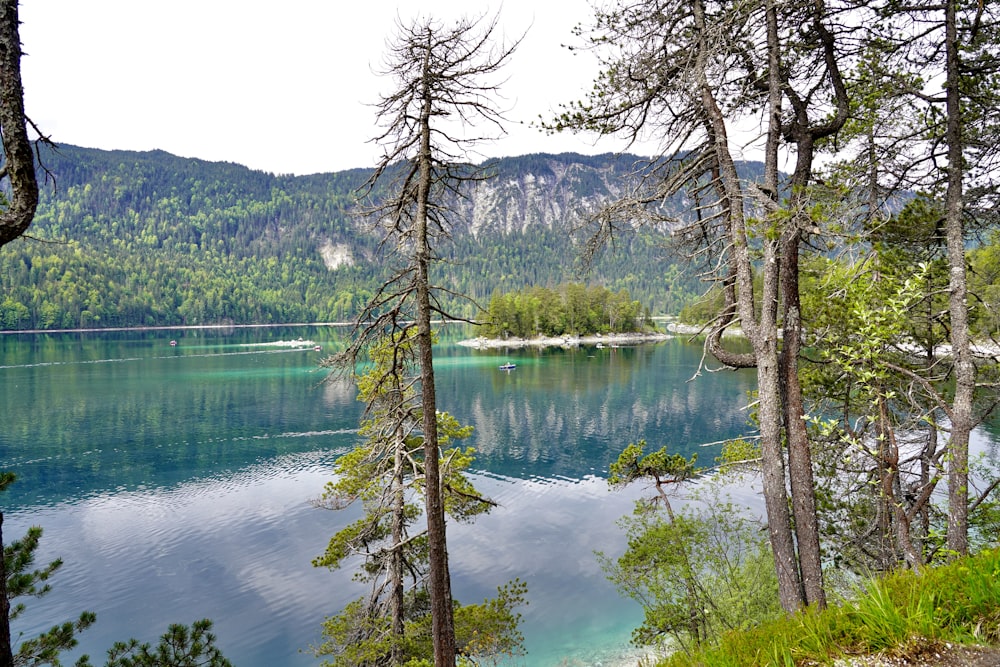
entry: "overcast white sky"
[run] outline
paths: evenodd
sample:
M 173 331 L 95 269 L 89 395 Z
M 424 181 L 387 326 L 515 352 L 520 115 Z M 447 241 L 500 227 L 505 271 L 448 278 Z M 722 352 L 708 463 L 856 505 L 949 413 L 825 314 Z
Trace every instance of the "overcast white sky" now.
M 20 8 L 26 112 L 54 141 L 102 149 L 165 150 L 182 156 L 237 163 L 270 172 L 304 174 L 372 166 L 379 153 L 367 140 L 376 134 L 371 106 L 392 82 L 375 74 L 397 15 L 406 20 L 418 10 L 449 21 L 463 14 L 499 13 L 503 33 L 512 38 L 528 32 L 506 71 L 509 78 L 503 89 L 509 111 L 508 137 L 479 149 L 487 156 L 573 151 L 590 154 L 621 150 L 621 142 L 568 135 L 548 136 L 526 125 L 540 116 L 551 117 L 559 104 L 580 98 L 591 83 L 597 67 L 590 53 L 571 53 L 560 44 L 573 43 L 572 26 L 591 19 L 589 0 L 430 0 L 408 3 L 386 0 L 24 0 Z

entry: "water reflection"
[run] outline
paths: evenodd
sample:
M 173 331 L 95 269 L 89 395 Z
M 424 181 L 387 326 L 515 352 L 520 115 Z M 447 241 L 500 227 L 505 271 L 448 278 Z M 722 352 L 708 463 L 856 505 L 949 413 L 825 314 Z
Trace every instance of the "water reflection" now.
M 698 362 L 698 348 L 675 340 L 662 344 L 610 349 L 583 348 L 471 353 L 471 360 L 488 359 L 488 364 L 474 363 L 458 373 L 453 365 L 443 364 L 438 389 L 440 405 L 477 429 L 471 442 L 477 451 L 477 466 L 505 475 L 578 478 L 603 473 L 626 444 L 644 438 L 657 447 L 666 445 L 676 452 L 713 456 L 699 451 L 699 445 L 746 431 L 745 397 L 752 386 L 752 376 L 746 373 L 713 373 L 689 382 Z M 517 370 L 508 374 L 496 370 L 498 359 L 517 362 Z M 443 350 L 443 359 L 454 359 L 461 351 Z
M 235 477 L 186 483 L 174 489 L 106 494 L 68 505 L 10 514 L 5 521 L 14 535 L 31 523 L 41 522 L 46 528 L 40 560 L 61 555 L 67 561 L 49 598 L 32 602 L 18 629 L 32 633 L 89 608 L 98 612 L 98 623 L 83 636 L 80 650 L 99 655 L 115 640 L 138 632 L 148 636 L 172 622 L 189 622 L 204 616 L 213 617 L 226 654 L 239 665 L 312 664 L 312 659 L 296 661 L 296 652 L 313 641 L 321 618 L 358 593 L 348 572 L 331 573 L 310 568 L 309 559 L 322 551 L 323 536 L 351 518 L 350 513 L 335 517 L 311 507 L 303 491 L 320 489 L 329 472 L 330 457 L 319 453 L 282 458 L 270 464 L 252 467 Z
M 9 506 L 44 503 L 113 490 L 176 485 L 192 477 L 230 474 L 256 462 L 291 453 L 351 446 L 362 411 L 352 382 L 342 379 L 323 382 L 314 351 L 260 347 L 260 339 L 293 340 L 296 332 L 238 330 L 239 336 L 184 338 L 178 348 L 169 348 L 163 336 L 113 334 L 110 339 L 44 336 L 34 343 L 20 337 L 0 339 L 0 355 L 7 364 L 0 372 L 0 408 L 5 415 L 5 428 L 0 435 L 0 458 L 23 479 L 6 500 Z M 641 438 L 691 454 L 699 444 L 743 431 L 745 394 L 751 385 L 748 373 L 710 374 L 688 383 L 698 360 L 698 348 L 674 340 L 663 344 L 600 350 L 592 348 L 484 352 L 443 345 L 438 352 L 439 405 L 477 429 L 470 443 L 478 450 L 477 468 L 505 475 L 577 478 L 604 471 L 624 445 Z M 516 359 L 518 370 L 510 374 L 497 371 L 497 359 Z M 328 336 L 321 339 L 326 350 L 343 343 Z M 177 349 L 176 356 L 162 356 L 163 349 Z M 309 341 L 324 331 L 310 331 Z
M 286 454 L 324 448 L 345 448 L 353 444 L 361 410 L 350 382 L 320 383 L 315 351 L 257 347 L 247 354 L 247 345 L 265 337 L 281 341 L 279 332 L 258 332 L 253 336 L 241 330 L 242 337 L 213 337 L 196 346 L 185 337 L 174 356 L 160 354 L 170 349 L 161 331 L 159 338 L 140 333 L 135 340 L 122 333 L 81 341 L 67 334 L 62 341 L 47 336 L 35 342 L 9 338 L 0 339 L 0 350 L 8 366 L 0 371 L 0 408 L 5 416 L 5 427 L 0 436 L 0 460 L 17 471 L 21 481 L 4 500 L 8 506 L 45 503 L 119 489 L 173 486 L 193 477 L 232 474 L 253 463 Z M 32 361 L 39 358 L 48 360 L 43 367 Z
M 330 455 L 323 453 L 283 457 L 267 465 L 254 466 L 233 477 L 190 482 L 173 489 L 104 494 L 71 504 L 14 512 L 5 517 L 5 528 L 16 535 L 35 522 L 46 526 L 39 562 L 61 555 L 67 560 L 49 597 L 30 601 L 29 610 L 14 629 L 30 635 L 89 608 L 98 612 L 98 623 L 82 636 L 80 651 L 99 656 L 115 641 L 135 633 L 150 641 L 170 623 L 212 617 L 224 652 L 236 665 L 312 665 L 317 660 L 298 651 L 316 643 L 321 619 L 364 591 L 350 578 L 351 568 L 333 572 L 311 568 L 310 559 L 321 553 L 329 536 L 357 516 L 350 511 L 334 512 L 312 508 L 304 491 L 318 493 L 329 474 Z M 478 601 L 495 593 L 496 587 L 517 576 L 529 582 L 529 605 L 522 611 L 531 656 L 526 665 L 556 665 L 569 657 L 584 658 L 612 648 L 623 650 L 629 629 L 638 622 L 638 608 L 617 596 L 601 575 L 591 553 L 621 540 L 614 521 L 631 508 L 631 495 L 609 493 L 603 480 L 594 477 L 574 482 L 477 475 L 474 482 L 501 505 L 474 524 L 452 526 L 450 544 L 455 593 L 461 600 Z
M 321 382 L 316 351 L 269 347 L 260 343 L 304 337 L 332 350 L 343 344 L 344 331 L 306 330 L 52 336 L 0 338 L 0 408 L 6 416 L 0 439 L 0 459 L 22 479 L 2 498 L 12 536 L 38 522 L 46 531 L 39 562 L 62 555 L 67 561 L 49 598 L 33 602 L 19 627 L 29 633 L 93 608 L 100 620 L 84 637 L 82 649 L 98 656 L 114 641 L 134 634 L 150 641 L 170 623 L 213 617 L 223 650 L 240 667 L 316 664 L 315 659 L 298 651 L 318 642 L 320 620 L 360 593 L 349 572 L 314 571 L 309 562 L 353 516 L 314 509 L 308 501 L 320 493 L 338 454 L 355 444 L 362 408 L 349 381 Z M 450 545 L 456 596 L 478 602 L 514 576 L 528 581 L 530 603 L 524 612 L 530 667 L 584 663 L 608 648 L 619 652 L 639 619 L 639 608 L 619 597 L 604 580 L 592 553 L 597 548 L 613 553 L 621 541 L 615 520 L 630 511 L 634 492 L 609 494 L 602 476 L 625 444 L 640 439 L 711 458 L 697 445 L 742 433 L 746 397 L 753 375 L 717 372 L 690 383 L 701 349 L 672 340 L 664 344 L 605 349 L 478 351 L 442 344 L 436 362 L 440 406 L 475 428 L 477 484 L 501 506 L 472 525 L 454 525 Z M 508 358 L 519 366 L 510 374 L 496 370 Z

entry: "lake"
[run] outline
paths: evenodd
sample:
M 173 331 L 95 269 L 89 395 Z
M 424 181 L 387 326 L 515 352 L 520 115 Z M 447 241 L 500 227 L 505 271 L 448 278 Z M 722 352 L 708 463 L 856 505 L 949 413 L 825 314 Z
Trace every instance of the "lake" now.
M 97 661 L 114 641 L 132 637 L 154 642 L 170 623 L 212 618 L 222 651 L 238 667 L 306 666 L 319 664 L 308 648 L 319 643 L 321 621 L 364 591 L 347 570 L 314 569 L 310 564 L 334 532 L 355 518 L 354 510 L 336 512 L 313 507 L 337 457 L 355 444 L 362 408 L 349 381 L 324 382 L 318 359 L 342 347 L 347 330 L 330 327 L 0 335 L 0 468 L 16 471 L 20 480 L 2 496 L 5 539 L 19 538 L 30 524 L 45 528 L 38 563 L 62 556 L 64 563 L 47 598 L 27 600 L 28 610 L 13 629 L 28 636 L 91 609 L 98 622 L 81 636 L 81 650 Z M 746 432 L 744 409 L 754 376 L 746 372 L 703 373 L 694 380 L 702 348 L 680 340 L 616 348 L 476 350 L 455 345 L 461 332 L 446 331 L 435 353 L 439 406 L 476 430 L 466 443 L 477 449 L 473 481 L 500 506 L 474 523 L 448 527 L 454 593 L 463 602 L 479 602 L 515 576 L 529 583 L 528 605 L 521 609 L 528 656 L 511 664 L 535 666 L 614 664 L 629 655 L 628 634 L 641 620 L 641 609 L 606 583 L 593 551 L 617 554 L 625 547 L 616 522 L 647 489 L 608 490 L 606 470 L 624 446 L 639 439 L 711 462 L 719 447 L 702 445 Z M 281 344 L 301 338 L 322 345 L 323 352 Z M 508 374 L 497 367 L 509 360 L 518 366 Z

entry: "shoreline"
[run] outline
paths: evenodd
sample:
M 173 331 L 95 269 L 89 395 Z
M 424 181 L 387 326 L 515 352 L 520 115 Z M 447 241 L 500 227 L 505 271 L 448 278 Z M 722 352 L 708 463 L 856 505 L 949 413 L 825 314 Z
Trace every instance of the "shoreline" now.
M 668 331 L 680 335 L 693 337 L 706 336 L 708 332 L 708 325 L 695 325 L 672 322 L 667 325 Z M 742 329 L 738 327 L 729 327 L 723 332 L 723 337 L 743 337 Z
M 571 348 L 583 345 L 605 345 L 613 347 L 665 341 L 674 338 L 672 334 L 659 332 L 647 333 L 597 334 L 581 336 L 567 336 L 551 337 L 539 336 L 531 338 L 513 338 L 501 339 L 480 337 L 458 341 L 456 345 L 481 349 L 517 348 L 536 347 L 558 347 Z
M 27 334 L 85 333 L 144 331 L 199 330 L 239 329 L 260 328 L 301 327 L 307 326 L 322 327 L 340 327 L 353 326 L 353 322 L 308 322 L 306 323 L 274 323 L 252 324 L 213 324 L 191 325 L 163 325 L 119 327 L 104 327 L 51 329 L 0 330 L 0 335 Z

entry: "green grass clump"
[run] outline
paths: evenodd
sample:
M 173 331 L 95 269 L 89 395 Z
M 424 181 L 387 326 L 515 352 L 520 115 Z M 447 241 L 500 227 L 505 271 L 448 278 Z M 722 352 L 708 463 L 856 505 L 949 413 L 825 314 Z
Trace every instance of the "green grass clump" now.
M 929 642 L 950 642 L 964 644 L 1000 644 L 1000 549 L 995 549 L 936 568 L 927 568 L 920 573 L 902 571 L 867 583 L 854 600 L 820 611 L 811 609 L 744 631 L 725 634 L 717 644 L 692 654 L 676 653 L 660 662 L 661 667 L 790 667 L 796 665 L 826 665 L 843 656 L 877 653 L 906 653 L 911 647 Z

